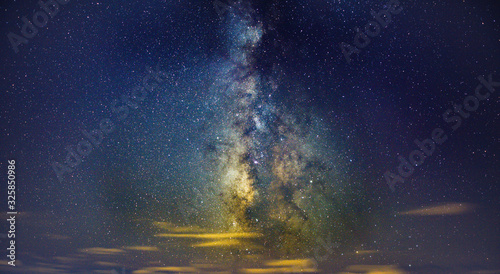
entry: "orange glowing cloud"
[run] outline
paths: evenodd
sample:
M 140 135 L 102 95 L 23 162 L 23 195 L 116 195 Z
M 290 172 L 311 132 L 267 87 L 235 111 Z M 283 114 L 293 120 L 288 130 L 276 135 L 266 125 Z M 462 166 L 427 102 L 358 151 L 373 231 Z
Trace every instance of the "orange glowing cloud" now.
M 429 206 L 418 209 L 410 210 L 398 214 L 401 215 L 410 215 L 425 216 L 448 215 L 459 215 L 468 213 L 472 211 L 477 207 L 473 204 L 463 203 L 449 203 L 441 205 L 433 206 Z
M 257 238 L 262 236 L 263 235 L 259 233 L 249 232 L 237 232 L 235 233 L 217 233 L 195 234 L 169 234 L 165 233 L 154 235 L 157 237 L 163 237 L 184 238 L 208 239 L 221 239 L 242 238 Z

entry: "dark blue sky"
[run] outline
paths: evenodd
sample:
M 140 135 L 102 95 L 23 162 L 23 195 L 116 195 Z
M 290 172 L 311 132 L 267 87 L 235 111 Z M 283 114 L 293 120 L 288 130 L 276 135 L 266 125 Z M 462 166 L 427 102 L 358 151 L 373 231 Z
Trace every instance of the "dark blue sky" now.
M 213 1 L 128 1 L 78 2 L 74 0 L 59 6 L 59 12 L 15 53 L 8 37 L 9 33 L 20 35 L 24 16 L 33 21 L 33 14 L 41 9 L 36 1 L 3 1 L 0 5 L 0 40 L 2 105 L 0 109 L 0 168 L 5 169 L 7 159 L 16 159 L 18 172 L 19 209 L 32 212 L 66 212 L 70 231 L 80 222 L 83 228 L 101 225 L 104 218 L 90 214 L 103 211 L 117 219 L 139 209 L 149 215 L 176 218 L 177 205 L 193 189 L 208 185 L 204 176 L 210 171 L 210 149 L 220 153 L 212 141 L 224 132 L 217 127 L 240 110 L 231 103 L 239 96 L 220 91 L 228 86 L 246 84 L 237 74 L 258 75 L 259 97 L 251 104 L 254 124 L 242 126 L 242 138 L 252 138 L 257 144 L 246 155 L 258 185 L 267 186 L 274 144 L 279 139 L 305 135 L 321 130 L 316 145 L 325 145 L 325 155 L 317 156 L 319 160 L 357 188 L 351 194 L 363 193 L 353 207 L 369 207 L 369 216 L 358 217 L 363 221 L 395 211 L 441 203 L 460 202 L 480 205 L 498 221 L 500 126 L 498 87 L 467 118 L 461 117 L 461 126 L 455 131 L 450 130 L 454 122 L 444 122 L 442 114 L 474 93 L 480 75 L 500 83 L 500 40 L 499 7 L 492 1 L 401 1 L 402 11 L 392 15 L 392 21 L 347 63 L 340 46 L 342 42 L 353 45 L 357 27 L 362 28 L 372 19 L 370 12 L 385 9 L 387 1 L 279 1 L 252 1 L 251 26 L 262 31 L 257 45 L 239 45 L 238 21 L 238 12 L 215 9 Z M 395 184 L 396 192 L 391 192 L 384 176 L 386 170 L 396 174 L 400 156 L 405 157 L 418 148 L 414 140 L 431 138 L 434 128 L 442 128 L 448 137 L 404 182 Z M 82 130 L 93 131 L 107 117 L 114 122 L 115 128 L 74 170 L 59 180 L 53 168 L 54 162 L 62 163 L 67 155 L 66 146 L 76 146 L 83 137 Z M 148 67 L 162 70 L 163 81 L 135 107 L 122 102 L 122 96 L 143 83 Z M 114 99 L 129 111 L 122 121 L 112 107 Z M 252 56 L 237 64 L 233 50 Z M 270 127 L 268 133 L 257 135 L 260 122 Z M 91 216 L 82 221 L 76 212 Z M 243 27 L 243 33 L 251 37 L 252 31 Z M 282 133 L 284 127 L 292 133 Z

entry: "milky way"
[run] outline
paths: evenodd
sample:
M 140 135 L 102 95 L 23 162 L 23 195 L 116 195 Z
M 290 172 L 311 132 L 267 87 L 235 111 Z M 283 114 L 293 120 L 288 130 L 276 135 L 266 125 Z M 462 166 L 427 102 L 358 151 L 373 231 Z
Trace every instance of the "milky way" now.
M 362 216 L 356 212 L 355 196 L 361 194 L 354 191 L 355 184 L 349 178 L 341 149 L 333 144 L 334 136 L 326 130 L 322 118 L 315 111 L 297 103 L 296 98 L 283 98 L 279 93 L 288 93 L 287 88 L 298 89 L 288 94 L 300 93 L 300 88 L 281 85 L 284 77 L 275 69 L 270 73 L 257 69 L 259 60 L 255 56 L 265 33 L 264 24 L 249 5 L 238 3 L 227 15 L 224 29 L 227 57 L 216 61 L 216 78 L 210 89 L 210 100 L 206 102 L 207 108 L 211 110 L 203 153 L 205 174 L 202 185 L 207 190 L 202 194 L 204 203 L 202 207 L 212 227 L 228 231 L 262 231 L 267 236 L 263 244 L 284 252 L 294 252 L 308 250 L 318 244 L 319 239 L 334 237 L 337 242 L 349 242 L 354 230 L 362 230 L 364 224 L 360 226 Z

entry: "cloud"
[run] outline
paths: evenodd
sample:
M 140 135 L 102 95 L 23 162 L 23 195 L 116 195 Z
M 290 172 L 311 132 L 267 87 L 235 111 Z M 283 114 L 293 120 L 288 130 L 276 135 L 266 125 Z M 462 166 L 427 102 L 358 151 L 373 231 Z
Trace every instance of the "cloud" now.
M 448 215 L 459 215 L 468 213 L 474 210 L 477 206 L 473 204 L 465 203 L 448 203 L 441 205 L 429 206 L 418 209 L 411 210 L 399 213 L 399 215 L 410 215 L 425 216 Z
M 341 272 L 344 273 L 357 273 L 376 274 L 400 274 L 407 273 L 394 265 L 352 265 L 347 267 L 347 272 Z
M 157 247 L 153 246 L 128 246 L 124 248 L 128 250 L 141 251 L 159 251 L 159 249 Z
M 119 254 L 124 252 L 125 251 L 121 249 L 111 248 L 93 247 L 94 248 L 90 248 L 80 249 L 81 252 L 89 254 L 98 255 L 114 255 Z

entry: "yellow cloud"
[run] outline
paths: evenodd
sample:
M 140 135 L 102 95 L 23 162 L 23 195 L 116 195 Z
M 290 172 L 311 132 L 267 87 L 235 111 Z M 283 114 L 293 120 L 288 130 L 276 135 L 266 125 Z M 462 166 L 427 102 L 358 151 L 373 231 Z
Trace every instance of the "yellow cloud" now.
M 243 238 L 257 238 L 262 236 L 263 235 L 259 233 L 249 232 L 239 232 L 235 233 L 216 233 L 194 234 L 171 234 L 165 233 L 157 234 L 154 236 L 158 237 L 162 237 L 183 238 L 207 239 L 222 239 Z
M 128 250 L 141 251 L 158 251 L 159 249 L 157 247 L 153 246 L 128 246 L 124 248 Z
M 312 260 L 308 259 L 295 259 L 293 260 L 275 260 L 267 262 L 266 265 L 271 266 L 277 267 L 280 266 L 314 266 L 314 262 Z
M 98 261 L 94 262 L 94 264 L 104 267 L 116 267 L 120 266 L 119 264 L 112 262 L 111 262 Z
M 423 207 L 423 208 L 406 211 L 398 214 L 401 215 L 414 215 L 425 216 L 446 215 L 458 215 L 467 213 L 471 211 L 477 207 L 473 204 L 463 203 L 448 203 L 442 205 Z
M 241 245 L 241 242 L 237 240 L 233 239 L 225 239 L 223 240 L 206 242 L 195 244 L 194 243 L 193 247 L 208 247 L 227 246 L 234 246 Z
M 357 254 L 361 255 L 372 254 L 377 253 L 380 251 L 376 250 L 358 250 L 354 252 Z
M 159 272 L 167 272 L 165 271 L 180 273 L 198 273 L 198 269 L 193 267 L 181 267 L 169 266 L 167 267 L 150 267 L 134 271 L 134 272 L 131 273 L 138 274 L 154 273 Z
M 407 272 L 405 272 L 394 265 L 352 265 L 347 267 L 347 271 L 350 272 L 358 273 L 373 274 L 403 274 Z
M 92 247 L 94 248 L 89 248 L 81 249 L 78 251 L 85 253 L 95 255 L 114 255 L 125 252 L 121 249 L 111 248 L 94 247 Z

